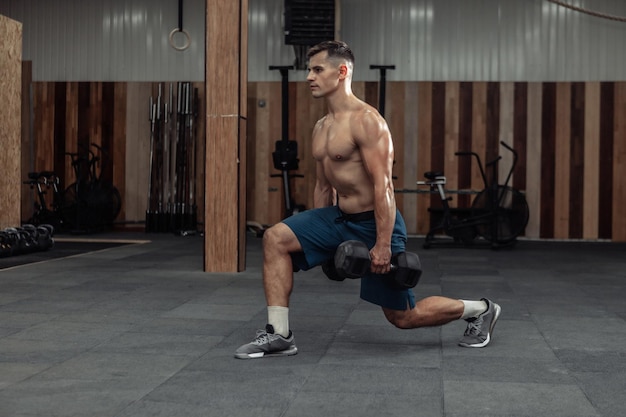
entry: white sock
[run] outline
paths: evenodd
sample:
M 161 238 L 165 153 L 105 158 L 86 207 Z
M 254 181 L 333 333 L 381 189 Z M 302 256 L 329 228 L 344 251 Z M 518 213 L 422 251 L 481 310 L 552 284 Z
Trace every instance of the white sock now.
M 470 318 L 477 317 L 481 314 L 486 311 L 488 307 L 485 301 L 481 300 L 474 301 L 472 300 L 461 300 L 464 305 L 464 310 L 461 319 L 466 319 Z
M 288 316 L 289 308 L 280 306 L 267 306 L 268 314 L 268 324 L 272 325 L 274 329 L 275 334 L 279 334 L 285 337 L 289 337 L 289 323 Z

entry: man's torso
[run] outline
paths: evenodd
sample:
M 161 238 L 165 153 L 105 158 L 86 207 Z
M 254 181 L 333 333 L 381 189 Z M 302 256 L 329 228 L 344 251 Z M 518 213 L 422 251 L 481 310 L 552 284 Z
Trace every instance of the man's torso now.
M 316 161 L 322 164 L 325 176 L 332 186 L 337 190 L 340 208 L 347 213 L 355 213 L 374 209 L 374 188 L 370 177 L 365 168 L 360 150 L 354 136 L 354 132 L 364 112 L 368 111 L 365 104 L 360 110 L 327 115 L 320 121 L 313 138 L 313 155 Z

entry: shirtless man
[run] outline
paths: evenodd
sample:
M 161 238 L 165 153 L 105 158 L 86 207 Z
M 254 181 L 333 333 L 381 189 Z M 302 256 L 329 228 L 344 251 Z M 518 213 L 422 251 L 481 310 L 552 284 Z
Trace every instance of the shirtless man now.
M 390 285 L 384 274 L 390 271 L 391 255 L 404 251 L 407 237 L 404 221 L 396 206 L 392 181 L 392 169 L 394 154 L 392 139 L 386 122 L 376 109 L 362 101 L 353 94 L 351 85 L 354 62 L 352 51 L 344 42 L 327 41 L 311 48 L 308 53 L 309 63 L 308 80 L 313 97 L 326 99 L 329 113 L 317 122 L 313 131 L 312 151 L 316 162 L 316 185 L 314 193 L 315 208 L 290 217 L 268 229 L 263 236 L 264 261 L 263 276 L 268 313 L 268 323 L 264 331 L 260 330 L 254 340 L 236 350 L 235 357 L 245 359 L 279 355 L 294 355 L 298 352 L 293 334 L 288 326 L 289 300 L 293 287 L 293 266 L 306 270 L 332 259 L 337 246 L 344 241 L 354 239 L 366 243 L 370 249 L 371 273 L 361 279 L 361 298 L 380 306 L 387 320 L 396 327 L 404 329 L 441 325 L 459 319 L 464 319 L 469 323 L 459 345 L 465 347 L 485 347 L 490 341 L 493 328 L 501 312 L 500 306 L 487 299 L 471 301 L 432 296 L 416 302 L 412 289 L 399 290 Z

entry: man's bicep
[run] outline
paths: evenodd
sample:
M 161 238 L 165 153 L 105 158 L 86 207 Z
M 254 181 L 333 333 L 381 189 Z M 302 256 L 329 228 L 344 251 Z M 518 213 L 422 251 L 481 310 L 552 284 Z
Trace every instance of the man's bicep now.
M 384 157 L 390 154 L 393 148 L 391 141 L 391 135 L 385 120 L 380 116 L 371 112 L 362 115 L 359 132 L 357 136 L 357 142 L 362 149 L 369 150 L 380 153 Z
M 386 176 L 391 176 L 391 165 L 393 158 L 393 147 L 390 133 L 386 126 L 380 124 L 376 126 L 369 125 L 369 129 L 364 130 L 365 137 L 360 142 L 359 146 L 365 169 L 366 169 L 374 181 L 381 180 L 386 180 Z

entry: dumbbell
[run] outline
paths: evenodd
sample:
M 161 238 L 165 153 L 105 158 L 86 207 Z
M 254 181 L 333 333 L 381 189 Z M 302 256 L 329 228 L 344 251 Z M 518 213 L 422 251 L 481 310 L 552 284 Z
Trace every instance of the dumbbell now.
M 9 227 L 4 229 L 4 231 L 9 237 L 13 251 L 12 254 L 18 254 L 30 252 L 33 245 L 31 241 L 30 234 L 22 228 Z
M 362 242 L 355 240 L 348 240 L 339 245 L 336 251 L 333 259 L 322 265 L 322 270 L 330 280 L 342 281 L 347 279 L 357 279 L 361 278 L 371 270 L 371 260 L 368 247 Z M 391 271 L 387 274 L 391 279 L 393 284 L 403 289 L 415 287 L 419 281 L 422 272 L 419 258 L 417 254 L 409 252 L 402 252 L 392 257 L 391 264 Z
M 12 255 L 13 253 L 12 240 L 9 234 L 3 230 L 1 230 L 0 233 L 0 257 L 7 257 Z
M 44 251 L 48 250 L 54 246 L 54 242 L 53 235 L 54 229 L 52 225 L 46 224 L 41 225 L 37 226 L 38 238 L 38 249 Z
M 39 249 L 39 232 L 36 226 L 29 224 L 24 224 L 19 228 L 15 228 L 19 231 L 23 232 L 23 236 L 26 241 L 25 246 L 29 252 L 35 251 Z

